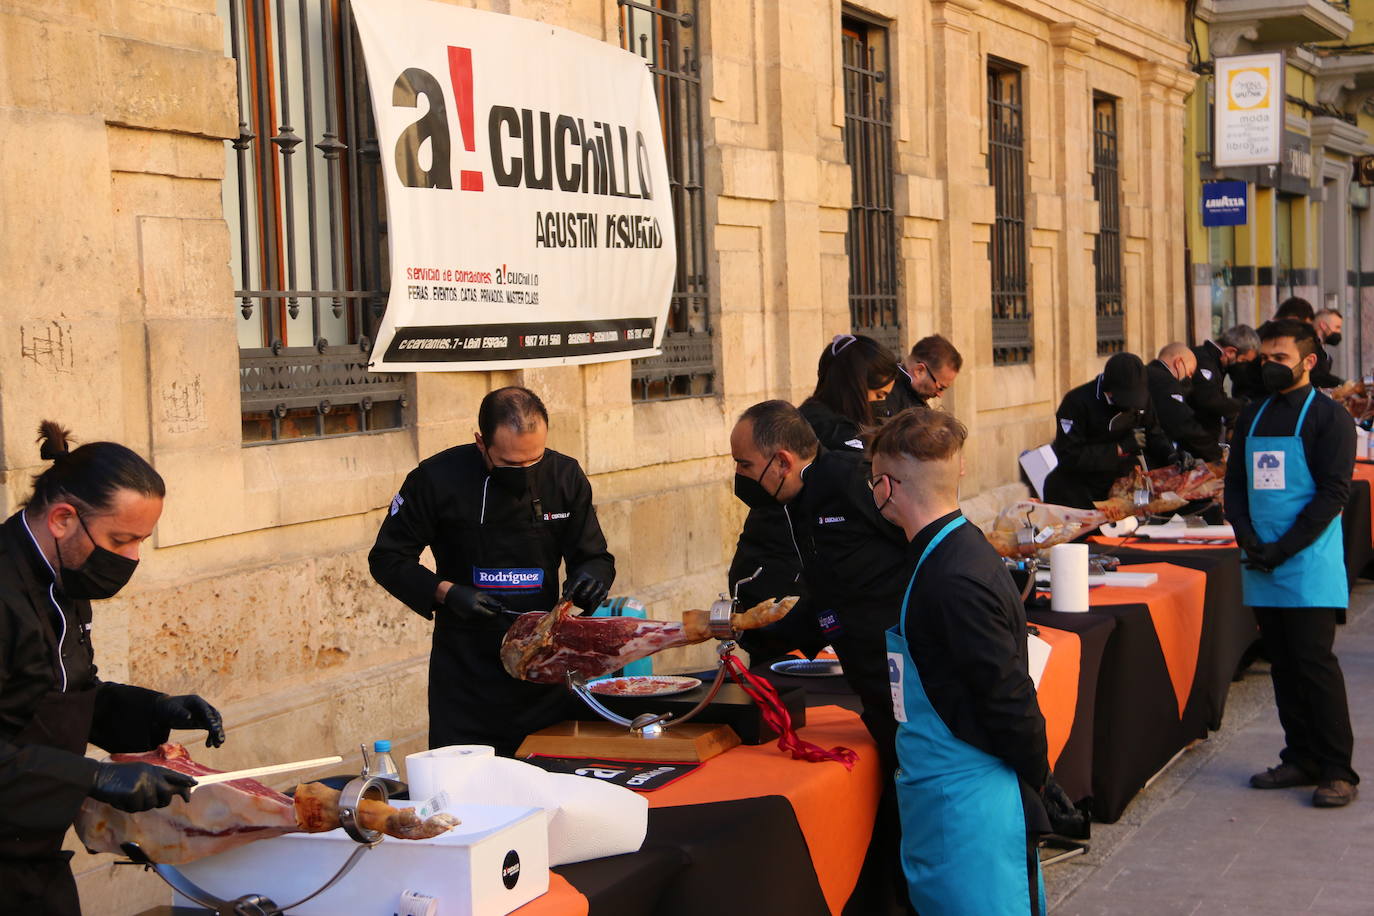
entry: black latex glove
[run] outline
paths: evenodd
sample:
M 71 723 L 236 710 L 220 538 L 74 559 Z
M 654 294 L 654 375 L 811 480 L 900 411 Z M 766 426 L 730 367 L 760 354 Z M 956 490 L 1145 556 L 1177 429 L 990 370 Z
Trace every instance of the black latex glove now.
M 194 729 L 203 728 L 207 730 L 206 747 L 219 747 L 225 742 L 225 733 L 220 715 L 214 707 L 198 695 L 167 696 L 163 695 L 154 701 L 154 716 L 159 725 L 175 729 Z
M 1086 813 L 1074 806 L 1071 800 L 1051 775 L 1042 792 L 1042 796 L 1052 829 L 1055 834 L 1072 839 L 1086 839 L 1089 834 L 1088 818 Z
M 564 599 L 570 600 L 584 612 L 593 611 L 603 602 L 609 591 L 609 583 L 604 582 L 588 572 L 583 571 L 575 574 L 566 582 L 562 594 Z
M 1245 565 L 1249 568 L 1265 572 L 1271 572 L 1286 561 L 1288 557 L 1287 553 L 1276 543 L 1265 543 L 1254 541 L 1246 548 Z
M 495 619 L 504 612 L 509 610 L 499 598 L 489 593 L 478 590 L 470 586 L 454 583 L 445 595 L 444 606 L 460 621 L 466 623 L 484 623 Z
M 189 802 L 190 788 L 197 783 L 192 776 L 162 767 L 142 762 L 116 763 L 99 763 L 89 797 L 126 812 L 135 813 L 166 806 L 177 795 Z

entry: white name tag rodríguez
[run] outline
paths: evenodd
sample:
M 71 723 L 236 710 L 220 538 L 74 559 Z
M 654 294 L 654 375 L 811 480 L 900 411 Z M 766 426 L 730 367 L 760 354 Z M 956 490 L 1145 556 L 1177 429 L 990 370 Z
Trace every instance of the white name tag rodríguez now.
M 1253 452 L 1252 485 L 1255 490 L 1285 490 L 1285 462 L 1286 454 L 1282 451 L 1272 451 L 1266 450 Z

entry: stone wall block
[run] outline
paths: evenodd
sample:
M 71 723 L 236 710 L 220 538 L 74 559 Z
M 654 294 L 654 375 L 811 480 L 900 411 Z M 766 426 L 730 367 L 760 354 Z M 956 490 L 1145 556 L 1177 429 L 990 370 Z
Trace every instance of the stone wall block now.
M 674 490 L 634 500 L 631 509 L 631 548 L 634 552 L 635 582 L 641 586 L 650 583 L 662 582 L 682 576 L 686 571 L 686 548 L 680 522 L 689 510 L 688 491 Z
M 148 378 L 154 450 L 161 451 L 220 447 L 241 435 L 238 408 L 238 354 L 229 316 L 179 320 L 160 318 L 147 321 Z M 182 251 L 183 227 L 159 226 L 155 233 L 160 236 L 171 234 L 178 250 Z M 173 294 L 171 300 L 192 302 L 197 300 Z M 176 264 L 172 269 L 185 279 L 185 271 Z
M 28 109 L 56 114 L 91 115 L 98 112 L 100 99 L 98 82 L 90 78 L 89 63 L 96 53 L 97 37 L 90 29 L 69 27 L 69 20 L 47 21 L 7 10 L 0 14 L 0 108 Z M 58 159 L 62 158 L 58 148 L 50 150 Z
M 228 265 L 229 241 L 227 224 L 222 220 L 179 219 L 163 217 L 143 217 L 138 220 L 141 254 L 142 289 L 146 319 L 202 319 L 216 321 L 215 332 L 226 336 L 234 314 L 233 277 Z M 237 351 L 232 354 L 236 365 Z
M 222 140 L 111 125 L 107 127 L 110 165 L 112 171 L 154 174 L 177 177 L 218 180 L 225 175 L 227 146 Z
M 738 147 L 720 149 L 723 185 L 721 191 L 724 196 L 772 201 L 780 198 L 780 185 L 777 154 L 772 151 Z
M 109 123 L 228 139 L 238 135 L 238 109 L 234 63 L 220 52 L 193 51 L 108 35 L 101 37 L 98 60 L 103 97 L 101 106 Z
M 225 24 L 216 13 L 213 4 L 209 10 L 189 8 L 181 2 L 169 3 L 158 0 L 110 0 L 108 15 L 111 31 L 123 37 L 182 48 L 225 54 Z
M 248 512 L 245 506 L 244 480 L 241 444 L 235 443 L 211 449 L 164 450 L 151 455 L 152 463 L 166 481 L 168 494 L 154 539 L 159 548 L 199 541 L 247 530 L 242 523 Z

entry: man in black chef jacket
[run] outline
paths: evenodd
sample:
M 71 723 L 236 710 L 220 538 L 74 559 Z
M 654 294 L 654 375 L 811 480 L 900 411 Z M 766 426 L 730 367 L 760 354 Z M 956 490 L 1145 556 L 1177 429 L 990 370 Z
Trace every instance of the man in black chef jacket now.
M 513 755 L 526 734 L 567 718 L 573 713 L 566 687 L 517 681 L 504 672 L 498 655 L 502 639 L 517 613 L 552 610 L 562 594 L 584 611 L 594 610 L 607 595 L 616 571 L 593 506 L 591 485 L 576 460 L 547 448 L 548 414 L 539 397 L 524 387 L 505 387 L 489 393 L 480 404 L 475 443 L 451 448 L 428 458 L 410 473 L 392 502 L 368 558 L 372 575 L 388 592 L 434 624 L 429 679 L 429 745 L 490 744 L 502 755 Z M 433 551 L 436 571 L 421 566 L 419 556 L 427 546 Z M 566 563 L 567 582 L 559 593 L 559 563 Z
M 1227 426 L 1231 425 L 1246 399 L 1234 391 L 1228 396 L 1224 386 L 1225 377 L 1237 375 L 1256 359 L 1260 340 L 1254 329 L 1246 325 L 1235 325 L 1215 339 L 1210 339 L 1192 348 L 1197 364 L 1191 391 L 1187 397 L 1197 421 L 1214 440 L 1222 441 Z
M 1317 344 L 1312 326 L 1292 320 L 1267 323 L 1261 330 L 1262 377 L 1270 396 L 1247 405 L 1238 418 L 1225 480 L 1225 510 L 1247 559 L 1243 577 L 1244 602 L 1253 608 L 1270 662 L 1276 703 L 1286 742 L 1279 765 L 1251 777 L 1251 786 L 1264 790 L 1316 784 L 1312 802 L 1319 807 L 1341 807 L 1356 798 L 1359 777 L 1352 768 L 1353 738 L 1342 671 L 1333 650 L 1336 624 L 1344 621 L 1348 599 L 1340 515 L 1348 500 L 1357 439 L 1350 414 L 1311 385 L 1310 374 L 1316 363 Z
M 1145 367 L 1135 354 L 1117 353 L 1108 360 L 1101 375 L 1067 392 L 1056 413 L 1056 434 L 1052 444 L 1058 463 L 1045 480 L 1045 502 L 1082 509 L 1093 509 L 1093 501 L 1105 499 L 1114 481 L 1130 473 L 1143 456 L 1153 468 L 1165 465 L 1173 458 L 1174 447 L 1159 425 L 1149 397 Z
M 1161 427 L 1177 448 L 1200 460 L 1210 462 L 1222 459 L 1222 451 L 1218 438 L 1202 427 L 1187 400 L 1197 366 L 1195 354 L 1182 342 L 1174 342 L 1162 348 L 1157 358 L 1147 365 L 1147 379 L 1150 398 Z
M 942 397 L 954 382 L 962 367 L 962 356 L 949 340 L 938 334 L 924 337 L 916 343 L 906 358 L 898 362 L 898 370 L 892 390 L 887 394 L 884 404 L 884 417 L 890 417 L 909 407 L 927 407 L 930 399 Z
M 822 450 L 813 430 L 795 406 L 779 399 L 755 404 L 742 414 L 731 432 L 731 450 L 736 470 L 736 495 L 750 507 L 782 504 L 786 528 L 801 561 L 802 573 L 823 631 L 837 652 L 847 680 L 863 704 L 863 719 L 877 742 L 885 762 L 892 762 L 894 727 L 886 669 L 884 631 L 894 623 L 907 559 L 902 531 L 877 513 L 866 485 L 866 465 L 861 452 Z
M 224 733 L 219 714 L 199 696 L 170 696 L 144 688 L 105 682 L 97 677 L 91 636 L 91 599 L 110 598 L 128 581 L 138 563 L 140 548 L 160 517 L 165 490 L 161 477 L 144 459 L 120 444 L 93 441 L 69 452 L 66 431 L 49 421 L 40 429 L 41 455 L 54 463 L 34 478 L 34 491 L 26 506 L 0 525 L 0 914 L 21 916 L 79 916 L 81 906 L 62 840 L 87 796 L 129 813 L 165 806 L 176 796 L 187 797 L 193 777 L 149 764 L 100 762 L 83 756 L 89 742 L 111 753 L 143 753 L 168 740 L 170 728 L 205 728 L 208 746 L 223 744 Z
M 1311 383 L 1314 387 L 1328 389 L 1339 387 L 1344 381 L 1332 372 L 1333 361 L 1326 349 L 1326 345 L 1335 346 L 1341 342 L 1342 317 L 1336 309 L 1323 309 L 1317 312 L 1306 299 L 1294 296 L 1287 299 L 1276 308 L 1273 321 L 1295 320 L 1311 325 L 1315 331 L 1316 347 L 1316 363 L 1309 374 Z

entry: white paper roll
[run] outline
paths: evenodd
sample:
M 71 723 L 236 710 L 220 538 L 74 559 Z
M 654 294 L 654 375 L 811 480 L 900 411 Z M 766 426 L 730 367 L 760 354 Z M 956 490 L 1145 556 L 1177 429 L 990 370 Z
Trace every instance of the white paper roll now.
M 1062 544 L 1052 547 L 1050 553 L 1051 575 L 1051 609 L 1058 612 L 1085 612 L 1089 610 L 1088 587 L 1088 571 L 1089 549 L 1086 544 Z
M 422 801 L 444 791 L 457 798 L 456 790 L 460 787 L 477 761 L 494 759 L 494 750 L 491 746 L 475 745 L 456 745 L 437 748 L 406 756 L 406 773 L 412 799 Z

